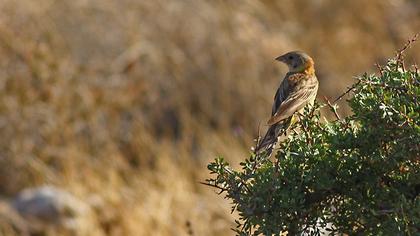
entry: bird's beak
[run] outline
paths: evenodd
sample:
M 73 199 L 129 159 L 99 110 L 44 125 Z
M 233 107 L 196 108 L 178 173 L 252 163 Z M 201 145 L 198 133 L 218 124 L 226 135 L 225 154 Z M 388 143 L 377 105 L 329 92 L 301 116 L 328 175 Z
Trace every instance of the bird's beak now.
M 281 62 L 284 62 L 284 55 L 280 56 L 274 59 Z

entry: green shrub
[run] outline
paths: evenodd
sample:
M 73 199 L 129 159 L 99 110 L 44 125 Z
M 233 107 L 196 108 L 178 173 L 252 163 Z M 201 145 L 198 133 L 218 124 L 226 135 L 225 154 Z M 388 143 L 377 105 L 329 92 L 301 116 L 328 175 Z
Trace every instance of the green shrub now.
M 234 170 L 220 157 L 207 166 L 214 178 L 206 179 L 206 184 L 218 188 L 233 204 L 232 210 L 239 213 L 236 230 L 238 235 L 278 235 L 282 232 L 287 232 L 291 235 L 297 235 L 304 232 L 310 235 L 320 235 L 320 228 L 332 235 L 342 234 L 357 235 L 420 235 L 420 160 L 419 156 L 420 138 L 419 113 L 420 78 L 418 69 L 414 66 L 405 70 L 400 53 L 397 58 L 390 60 L 378 75 L 362 75 L 350 90 L 355 95 L 347 101 L 353 112 L 351 116 L 341 119 L 337 116 L 337 121 L 321 122 L 319 110 L 323 105 L 317 105 L 311 109 L 307 109 L 299 121 L 291 127 L 291 131 L 287 138 L 279 144 L 279 149 L 273 158 L 252 155 L 241 164 L 242 170 Z M 328 103 L 330 108 L 336 114 L 336 107 Z

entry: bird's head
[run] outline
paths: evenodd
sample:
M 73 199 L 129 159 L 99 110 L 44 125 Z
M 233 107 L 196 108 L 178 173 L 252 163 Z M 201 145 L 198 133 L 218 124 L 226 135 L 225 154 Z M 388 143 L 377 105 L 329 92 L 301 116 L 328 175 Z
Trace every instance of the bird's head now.
M 297 51 L 292 51 L 280 56 L 275 59 L 284 63 L 289 67 L 289 71 L 292 72 L 304 73 L 308 74 L 312 74 L 315 72 L 314 69 L 314 62 L 312 58 L 310 56 L 303 52 Z

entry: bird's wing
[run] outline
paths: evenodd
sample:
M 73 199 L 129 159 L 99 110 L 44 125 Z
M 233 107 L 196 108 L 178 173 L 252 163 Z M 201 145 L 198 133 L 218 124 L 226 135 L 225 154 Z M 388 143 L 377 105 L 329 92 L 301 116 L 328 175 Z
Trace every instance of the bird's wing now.
M 288 75 L 286 75 L 276 92 L 274 99 L 274 102 L 272 108 L 272 114 L 270 115 L 274 116 L 281 104 L 286 100 L 289 93 L 289 86 Z
M 303 74 L 293 74 L 284 79 L 288 81 L 288 92 L 287 96 L 280 104 L 276 109 L 275 113 L 272 116 L 267 123 L 268 125 L 272 125 L 277 123 L 289 117 L 294 113 L 299 110 L 303 108 L 307 103 L 315 99 L 318 87 L 318 83 L 316 77 L 307 75 Z

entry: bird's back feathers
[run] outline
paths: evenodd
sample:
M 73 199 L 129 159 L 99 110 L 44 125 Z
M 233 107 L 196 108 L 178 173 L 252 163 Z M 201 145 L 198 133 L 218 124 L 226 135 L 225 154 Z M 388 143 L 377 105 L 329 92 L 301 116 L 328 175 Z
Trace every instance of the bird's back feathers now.
M 310 75 L 302 73 L 295 73 L 293 74 L 288 74 L 282 83 L 278 91 L 283 91 L 276 96 L 273 109 L 274 113 L 270 119 L 267 123 L 268 125 L 272 125 L 281 121 L 289 117 L 294 114 L 294 113 L 303 109 L 306 104 L 311 103 L 315 100 L 318 88 L 318 80 L 314 74 Z

